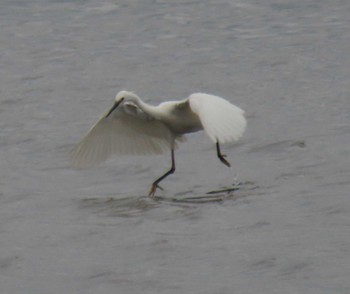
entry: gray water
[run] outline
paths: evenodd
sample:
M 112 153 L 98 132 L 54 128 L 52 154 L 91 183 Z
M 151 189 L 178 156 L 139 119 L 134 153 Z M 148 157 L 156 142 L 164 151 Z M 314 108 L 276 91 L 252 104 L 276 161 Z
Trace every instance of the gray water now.
M 350 3 L 346 0 L 236 0 L 232 1 L 110 0 L 45 1 L 41 0 L 2 0 L 0 6 L 0 291 L 5 294 L 96 293 L 182 293 L 219 294 L 223 293 L 296 294 L 350 293 Z M 135 91 L 147 102 L 156 104 L 169 99 L 182 99 L 194 92 L 203 91 L 224 97 L 247 111 L 248 128 L 240 143 L 222 146 L 233 168 L 227 169 L 216 157 L 215 148 L 204 133 L 192 134 L 176 153 L 177 171 L 162 183 L 164 191 L 157 191 L 159 201 L 149 200 L 147 195 L 151 182 L 169 168 L 171 156 L 115 157 L 98 167 L 88 170 L 75 170 L 69 166 L 69 150 L 105 110 L 111 106 L 116 92 L 123 89 Z

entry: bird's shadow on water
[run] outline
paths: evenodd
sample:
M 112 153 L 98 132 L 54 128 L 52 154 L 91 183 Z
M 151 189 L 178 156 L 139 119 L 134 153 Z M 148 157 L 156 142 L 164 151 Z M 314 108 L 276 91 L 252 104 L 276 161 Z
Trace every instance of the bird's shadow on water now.
M 247 193 L 238 193 L 239 190 L 251 191 L 259 188 L 252 182 L 246 182 L 224 187 L 223 187 L 203 193 L 197 193 L 193 190 L 190 190 L 178 193 L 173 196 L 155 196 L 151 198 L 147 196 L 105 197 L 86 198 L 79 201 L 80 208 L 92 211 L 97 214 L 101 214 L 116 217 L 132 217 L 147 212 L 156 208 L 167 206 L 175 206 L 183 209 L 205 204 L 216 203 L 223 203 L 227 201 L 235 201 L 244 197 L 247 197 Z M 252 193 L 249 191 L 248 195 Z

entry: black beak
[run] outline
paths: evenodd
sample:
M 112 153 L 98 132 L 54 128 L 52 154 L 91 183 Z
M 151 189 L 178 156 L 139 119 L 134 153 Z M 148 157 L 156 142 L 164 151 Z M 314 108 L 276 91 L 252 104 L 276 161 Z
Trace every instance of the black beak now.
M 125 98 L 121 98 L 118 102 L 117 100 L 112 107 L 108 112 L 105 117 L 106 118 L 108 118 L 111 114 L 121 103 L 124 99 Z

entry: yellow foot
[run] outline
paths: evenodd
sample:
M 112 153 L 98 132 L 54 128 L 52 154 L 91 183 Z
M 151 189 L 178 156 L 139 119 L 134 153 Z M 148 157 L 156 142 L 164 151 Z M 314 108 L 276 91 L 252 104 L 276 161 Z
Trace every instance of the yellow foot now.
M 158 188 L 162 190 L 164 189 L 158 185 L 154 183 L 153 183 L 151 187 L 150 191 L 148 195 L 150 198 L 154 198 L 155 194 L 155 193 L 157 189 Z

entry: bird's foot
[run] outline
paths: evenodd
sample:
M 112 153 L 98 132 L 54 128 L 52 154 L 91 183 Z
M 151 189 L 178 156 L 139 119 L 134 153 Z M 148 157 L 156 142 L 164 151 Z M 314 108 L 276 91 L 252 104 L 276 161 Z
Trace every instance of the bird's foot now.
M 155 183 L 153 183 L 151 187 L 150 191 L 148 195 L 150 198 L 154 198 L 155 197 L 155 193 L 157 189 L 158 188 L 163 191 L 164 189 L 157 184 Z
M 220 161 L 224 164 L 229 167 L 231 167 L 231 164 L 224 158 L 227 157 L 225 154 L 220 154 L 219 157 Z

